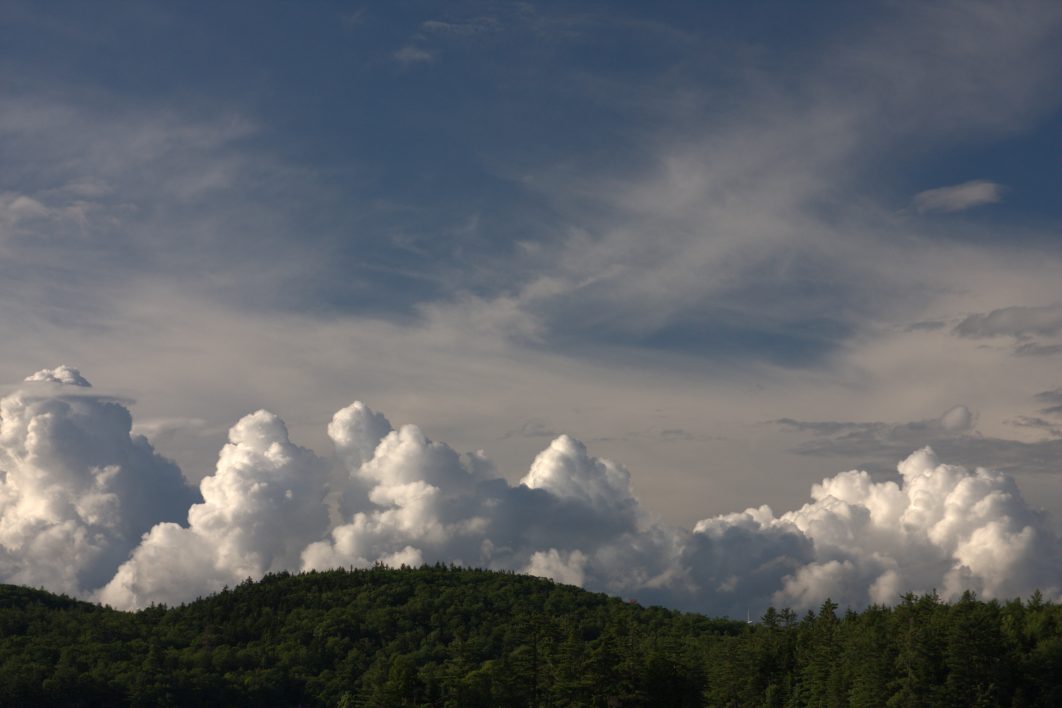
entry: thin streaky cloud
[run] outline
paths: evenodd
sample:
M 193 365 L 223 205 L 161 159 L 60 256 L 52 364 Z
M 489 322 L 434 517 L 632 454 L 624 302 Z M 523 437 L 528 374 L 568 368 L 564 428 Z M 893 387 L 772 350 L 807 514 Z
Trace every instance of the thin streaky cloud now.
M 918 212 L 940 212 L 949 213 L 962 211 L 983 205 L 997 203 L 1002 200 L 1003 187 L 996 183 L 983 180 L 977 180 L 955 185 L 927 190 L 916 194 L 912 202 Z
M 1048 403 L 1062 404 L 1062 387 L 1040 392 L 1035 395 L 1036 400 Z
M 419 27 L 422 31 L 458 37 L 467 37 L 486 33 L 499 31 L 503 27 L 496 17 L 483 16 L 467 20 L 428 20 L 421 23 Z
M 1020 356 L 1053 356 L 1058 354 L 1062 354 L 1062 344 L 1045 344 L 1034 342 L 1027 342 L 1016 347 L 1014 351 L 1015 355 Z
M 392 57 L 401 64 L 406 65 L 421 63 L 431 63 L 434 59 L 434 55 L 425 49 L 411 45 L 406 45 L 393 53 Z
M 1000 336 L 1008 336 L 1017 338 L 1033 335 L 1055 335 L 1062 332 L 1062 303 L 1044 306 L 1012 306 L 998 309 L 985 313 L 971 314 L 957 324 L 954 329 L 955 334 L 963 337 L 976 338 L 984 338 Z

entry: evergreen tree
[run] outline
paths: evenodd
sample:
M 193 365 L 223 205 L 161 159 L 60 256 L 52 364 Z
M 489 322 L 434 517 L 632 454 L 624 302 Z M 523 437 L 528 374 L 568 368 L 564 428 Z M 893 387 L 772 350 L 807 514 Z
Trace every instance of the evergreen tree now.
M 790 610 L 767 610 L 757 625 L 628 604 L 617 599 L 526 576 L 435 566 L 403 570 L 375 569 L 273 575 L 182 606 L 124 613 L 30 589 L 0 586 L 0 705 L 182 706 L 186 705 L 435 706 L 470 708 L 501 706 L 871 706 L 1062 706 L 1062 608 L 1036 595 L 1027 602 L 984 602 L 969 594 L 950 606 L 935 595 L 905 596 L 896 608 L 874 607 L 840 616 L 830 600 L 801 620 Z

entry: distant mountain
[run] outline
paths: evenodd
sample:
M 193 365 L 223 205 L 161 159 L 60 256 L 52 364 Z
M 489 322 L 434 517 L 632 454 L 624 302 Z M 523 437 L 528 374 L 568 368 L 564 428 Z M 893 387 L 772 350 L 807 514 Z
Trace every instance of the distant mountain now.
M 0 585 L 0 706 L 244 705 L 432 706 L 797 706 L 1062 705 L 1062 608 L 1035 597 L 1028 602 L 983 603 L 970 596 L 950 606 L 933 596 L 908 596 L 895 608 L 872 607 L 861 613 L 838 614 L 833 602 L 799 619 L 791 612 L 769 610 L 757 624 L 710 618 L 630 602 L 533 577 L 443 566 L 270 575 L 177 608 L 157 606 L 131 614 L 28 588 Z

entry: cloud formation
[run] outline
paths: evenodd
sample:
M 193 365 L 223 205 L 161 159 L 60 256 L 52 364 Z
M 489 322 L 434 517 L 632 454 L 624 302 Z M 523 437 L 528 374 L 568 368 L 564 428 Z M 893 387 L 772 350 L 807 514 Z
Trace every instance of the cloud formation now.
M 399 64 L 408 65 L 432 62 L 435 56 L 430 52 L 422 48 L 411 45 L 406 45 L 394 52 L 392 56 Z
M 1058 542 L 1041 515 L 1026 504 L 1011 477 L 980 468 L 971 472 L 965 468 L 941 463 L 930 448 L 923 448 L 899 464 L 901 482 L 874 483 L 866 472 L 850 471 L 825 479 L 811 489 L 813 501 L 776 519 L 765 512 L 755 522 L 763 529 L 792 526 L 811 542 L 815 556 L 784 577 L 771 599 L 777 604 L 809 606 L 823 596 L 841 597 L 858 604 L 895 602 L 900 594 L 909 590 L 925 592 L 935 588 L 950 599 L 969 588 L 987 597 L 1007 597 L 1029 592 L 1029 588 L 1040 587 L 1057 597 L 1060 562 Z
M 913 200 L 916 210 L 920 212 L 943 212 L 948 213 L 966 210 L 977 206 L 999 202 L 1002 197 L 1003 188 L 998 184 L 989 181 L 975 180 L 952 186 L 931 189 L 918 193 Z
M 1045 408 L 1041 409 L 1041 413 L 1052 415 L 1062 415 L 1062 387 L 1040 392 L 1035 395 L 1037 401 L 1048 404 Z
M 1056 475 L 1062 471 L 1062 440 L 1054 433 L 1059 425 L 1035 416 L 1019 415 L 1005 421 L 1008 425 L 1039 430 L 1050 437 L 1034 441 L 1024 441 L 986 435 L 975 429 L 977 414 L 964 405 L 957 405 L 944 412 L 939 418 L 906 422 L 822 421 L 807 421 L 784 418 L 772 422 L 783 428 L 809 436 L 792 450 L 804 456 L 827 458 L 848 458 L 881 473 L 893 467 L 896 459 L 907 455 L 914 449 L 929 445 L 947 460 L 976 467 L 981 466 L 1010 473 Z M 1055 415 L 1062 411 L 1062 406 L 1050 406 L 1039 411 L 1045 415 Z M 1050 402 L 1055 391 L 1045 391 L 1035 397 L 1039 402 Z
M 891 460 L 931 441 L 937 443 L 965 435 L 971 431 L 976 416 L 967 406 L 959 404 L 950 408 L 938 418 L 899 423 L 850 421 L 808 421 L 784 418 L 773 421 L 777 425 L 798 432 L 811 434 L 815 438 L 802 444 L 798 451 L 804 454 L 821 455 L 848 455 L 855 453 L 877 457 L 884 456 Z
M 74 368 L 62 366 L 32 374 L 21 388 L 0 400 L 0 579 L 83 596 L 106 582 L 139 542 L 141 535 L 160 522 L 183 522 L 196 494 L 187 487 L 177 466 L 158 455 L 144 437 L 131 434 L 131 414 L 120 402 L 82 392 L 89 384 Z
M 1059 598 L 1062 548 L 1043 514 L 1031 508 L 1007 474 L 943 463 L 928 446 L 899 463 L 899 481 L 875 482 L 866 471 L 844 471 L 811 487 L 811 499 L 799 509 L 778 514 L 766 505 L 703 519 L 690 530 L 659 523 L 634 494 L 631 473 L 621 464 L 593 456 L 579 440 L 561 434 L 538 454 L 518 484 L 503 480 L 483 451 L 461 454 L 412 425 L 393 426 L 385 416 L 358 401 L 337 412 L 327 428 L 335 453 L 323 458 L 291 441 L 284 421 L 266 410 L 247 415 L 232 427 L 213 474 L 200 482 L 201 501 L 185 486 L 175 465 L 157 456 L 143 438 L 129 435 L 131 416 L 122 404 L 78 390 L 76 370 L 59 367 L 2 400 L 0 424 L 0 581 L 41 585 L 129 609 L 157 602 L 178 603 L 271 571 L 443 561 L 529 573 L 653 603 L 734 616 L 769 606 L 814 607 L 827 596 L 849 606 L 894 602 L 903 592 L 936 590 L 951 598 L 970 588 L 986 597 L 1009 597 L 1039 590 Z M 972 427 L 975 416 L 966 406 L 956 406 L 918 428 L 961 434 Z M 850 430 L 854 424 L 824 423 L 831 432 Z
M 1062 304 L 1044 306 L 1015 306 L 997 309 L 987 313 L 972 314 L 961 321 L 955 328 L 955 333 L 960 336 L 974 338 L 983 338 L 999 336 L 1006 336 L 1018 338 L 1034 335 L 1055 335 L 1062 331 Z
M 1011 338 L 1013 345 L 1013 355 L 1020 357 L 1038 357 L 1053 356 L 1062 353 L 1062 344 L 1057 339 L 1062 330 L 1062 304 L 1053 304 L 1044 306 L 1013 306 L 996 309 L 986 313 L 976 313 L 968 315 L 956 324 L 951 333 L 959 337 L 972 339 Z
M 189 508 L 187 528 L 175 523 L 157 524 L 99 594 L 99 600 L 117 607 L 141 607 L 150 602 L 179 602 L 267 572 L 297 567 L 302 547 L 323 535 L 329 523 L 324 501 L 328 470 L 313 453 L 290 442 L 284 422 L 268 411 L 260 411 L 242 418 L 229 432 L 229 441 L 221 451 L 215 474 L 204 478 L 199 486 L 204 501 Z
M 82 376 L 78 370 L 65 365 L 61 365 L 53 369 L 43 369 L 25 378 L 25 382 L 44 382 L 64 384 L 81 387 L 90 388 L 91 384 Z

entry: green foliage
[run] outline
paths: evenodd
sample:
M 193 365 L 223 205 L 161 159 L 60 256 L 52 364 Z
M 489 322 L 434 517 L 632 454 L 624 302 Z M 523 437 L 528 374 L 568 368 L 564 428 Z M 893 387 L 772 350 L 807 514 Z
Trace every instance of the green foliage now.
M 934 595 L 905 597 L 895 609 L 877 606 L 843 614 L 829 601 L 800 621 L 791 611 L 769 609 L 757 625 L 641 606 L 533 577 L 441 566 L 270 575 L 180 607 L 155 607 L 129 614 L 27 588 L 0 585 L 0 705 L 114 706 L 223 705 L 433 706 L 469 708 L 495 706 L 932 706 L 1049 706 L 1062 704 L 1062 609 L 1035 596 L 1027 602 L 984 603 L 969 595 L 950 606 Z

